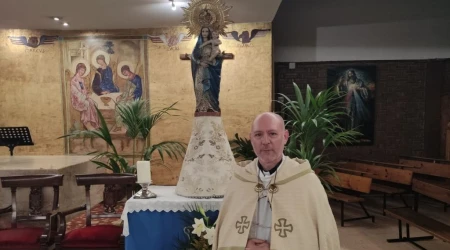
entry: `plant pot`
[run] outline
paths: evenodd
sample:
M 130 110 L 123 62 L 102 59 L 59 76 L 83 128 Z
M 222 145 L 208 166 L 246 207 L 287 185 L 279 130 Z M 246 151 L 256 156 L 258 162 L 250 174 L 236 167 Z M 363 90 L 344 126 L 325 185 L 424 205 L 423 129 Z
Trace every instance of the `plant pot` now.
M 114 193 L 116 202 L 120 201 L 126 198 L 126 187 L 124 186 L 118 185 L 114 185 Z
M 114 184 L 115 185 L 105 185 L 103 196 L 103 202 L 105 209 L 105 213 L 115 213 L 115 207 L 117 206 L 117 202 L 123 200 L 126 196 L 126 190 L 125 186 L 118 185 Z

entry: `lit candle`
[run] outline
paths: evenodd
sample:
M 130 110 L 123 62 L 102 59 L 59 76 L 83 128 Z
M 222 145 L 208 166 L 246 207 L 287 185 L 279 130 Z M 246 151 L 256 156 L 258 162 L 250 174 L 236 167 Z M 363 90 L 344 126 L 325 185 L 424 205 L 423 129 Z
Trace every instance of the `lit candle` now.
M 151 183 L 151 179 L 150 162 L 148 161 L 137 161 L 137 183 Z

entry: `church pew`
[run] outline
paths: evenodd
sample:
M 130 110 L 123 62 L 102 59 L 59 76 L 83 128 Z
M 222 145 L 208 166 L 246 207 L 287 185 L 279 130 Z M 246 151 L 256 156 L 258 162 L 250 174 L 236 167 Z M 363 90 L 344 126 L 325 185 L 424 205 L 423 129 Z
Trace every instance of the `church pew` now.
M 409 169 L 415 173 L 450 179 L 450 161 L 436 159 L 428 158 L 416 157 L 400 156 L 399 161 L 400 165 L 411 167 Z
M 439 159 L 421 157 L 407 156 L 401 156 L 399 159 L 399 163 L 403 166 L 405 166 L 411 170 L 416 174 L 433 179 L 438 179 L 446 181 L 448 183 L 450 183 L 450 161 Z M 444 211 L 446 211 L 449 206 L 449 203 L 444 203 Z
M 408 192 L 408 188 L 411 184 L 413 173 L 411 170 L 407 170 L 398 168 L 389 167 L 389 163 L 380 163 L 368 161 L 358 160 L 353 160 L 349 161 L 341 162 L 336 163 L 335 171 L 350 173 L 356 175 L 368 177 L 377 180 L 381 181 L 385 183 L 392 183 L 398 186 L 400 185 L 402 187 L 396 187 L 379 183 L 373 183 L 370 190 L 379 192 L 383 194 L 383 215 L 385 215 L 384 210 L 386 207 L 386 203 L 387 195 L 399 195 L 407 207 L 408 205 L 401 195 Z
M 388 243 L 403 242 L 408 242 L 413 244 L 421 249 L 426 249 L 415 242 L 417 241 L 428 240 L 435 238 L 436 237 L 445 241 L 446 242 L 450 242 L 450 226 L 418 212 L 418 204 L 419 194 L 430 197 L 445 203 L 450 203 L 450 185 L 443 184 L 439 182 L 430 180 L 414 178 L 412 182 L 412 189 L 415 193 L 414 209 L 406 208 L 394 208 L 386 209 L 386 214 L 390 215 L 398 220 L 399 237 L 394 239 L 388 239 Z M 418 228 L 432 235 L 431 236 L 413 237 L 410 236 L 410 225 Z M 402 232 L 402 222 L 406 222 L 406 237 L 403 237 Z
M 324 178 L 331 185 L 339 189 L 344 189 L 356 193 L 356 195 L 344 193 L 345 192 L 337 192 L 327 193 L 329 199 L 335 200 L 341 203 L 341 226 L 343 227 L 345 222 L 358 220 L 365 219 L 372 219 L 372 222 L 374 222 L 374 216 L 371 216 L 366 209 L 363 204 L 364 199 L 357 194 L 364 193 L 369 193 L 372 182 L 371 178 L 348 174 L 344 173 L 336 172 L 337 179 L 332 176 L 328 176 Z M 362 217 L 353 218 L 345 219 L 344 208 L 344 203 L 357 203 L 360 205 L 366 216 Z

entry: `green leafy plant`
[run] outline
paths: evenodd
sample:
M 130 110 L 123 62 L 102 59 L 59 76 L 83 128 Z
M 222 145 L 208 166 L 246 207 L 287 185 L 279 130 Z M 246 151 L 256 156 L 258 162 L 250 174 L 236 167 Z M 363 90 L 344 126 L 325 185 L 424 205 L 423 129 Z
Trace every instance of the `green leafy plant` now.
M 279 94 L 287 101 L 283 102 L 279 102 L 282 106 L 282 111 L 287 117 L 286 125 L 291 132 L 289 141 L 285 148 L 285 154 L 291 157 L 306 159 L 310 162 L 312 169 L 316 171 L 324 186 L 331 191 L 331 187 L 324 177 L 331 175 L 336 177 L 335 171 L 331 162 L 325 154 L 325 150 L 332 146 L 353 144 L 361 134 L 354 130 L 344 130 L 338 123 L 339 119 L 347 115 L 340 101 L 342 99 L 337 92 L 331 88 L 320 92 L 314 96 L 309 85 L 307 85 L 305 96 L 304 97 L 298 85 L 293 82 L 295 93 L 295 99 L 292 100 L 284 94 Z
M 174 103 L 167 107 L 154 111 L 149 114 L 149 103 L 143 100 L 137 100 L 127 103 L 117 105 L 118 112 L 123 122 L 127 129 L 127 136 L 133 139 L 133 152 L 135 152 L 136 144 L 139 138 L 150 139 L 150 134 L 151 130 L 164 116 L 169 115 L 176 116 L 170 113 L 172 111 L 180 111 L 174 107 L 177 102 Z M 182 157 L 186 151 L 186 144 L 178 141 L 165 141 L 151 145 L 142 152 L 142 158 L 146 160 L 152 160 L 152 153 L 157 151 L 163 163 L 164 161 L 164 154 L 168 154 L 169 158 L 178 160 L 178 157 Z M 133 155 L 133 164 L 134 162 L 134 153 Z
M 152 112 L 149 109 L 149 105 L 147 101 L 138 99 L 130 102 L 117 104 L 117 111 L 127 129 L 126 135 L 133 140 L 133 157 L 131 166 L 125 158 L 121 156 L 112 141 L 112 137 L 108 127 L 102 114 L 97 107 L 95 107 L 100 121 L 100 127 L 96 130 L 75 130 L 70 133 L 58 138 L 71 137 L 93 138 L 91 137 L 101 138 L 107 145 L 110 150 L 103 152 L 91 152 L 90 155 L 95 155 L 91 161 L 96 164 L 99 168 L 105 168 L 110 170 L 115 173 L 136 173 L 135 166 L 136 144 L 139 139 L 150 140 L 151 129 L 166 115 L 173 115 L 169 112 L 179 110 L 174 108 L 176 102 L 169 106 Z M 164 165 L 164 154 L 167 154 L 171 159 L 181 157 L 183 157 L 186 150 L 186 144 L 181 142 L 173 141 L 165 141 L 151 145 L 147 148 L 144 148 L 139 157 L 145 160 L 152 160 L 152 155 L 155 151 L 159 153 L 160 157 L 159 161 Z
M 242 158 L 245 160 L 252 160 L 256 158 L 257 157 L 253 150 L 253 148 L 250 140 L 246 138 L 239 137 L 238 133 L 235 134 L 235 139 L 231 140 L 230 143 L 232 146 L 232 151 L 234 155 L 235 158 Z

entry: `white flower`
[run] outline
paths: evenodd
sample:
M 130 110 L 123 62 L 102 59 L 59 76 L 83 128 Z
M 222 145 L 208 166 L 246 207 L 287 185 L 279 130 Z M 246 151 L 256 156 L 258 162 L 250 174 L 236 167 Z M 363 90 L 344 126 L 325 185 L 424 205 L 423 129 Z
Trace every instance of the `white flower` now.
M 192 233 L 195 234 L 200 237 L 203 231 L 204 232 L 206 228 L 206 227 L 204 223 L 203 217 L 202 219 L 198 219 L 194 218 L 195 224 L 192 225 L 192 226 L 194 229 Z
M 206 235 L 205 233 L 204 238 L 208 240 L 208 244 L 211 245 L 213 244 L 215 236 L 215 227 L 211 227 L 213 228 L 206 228 Z

